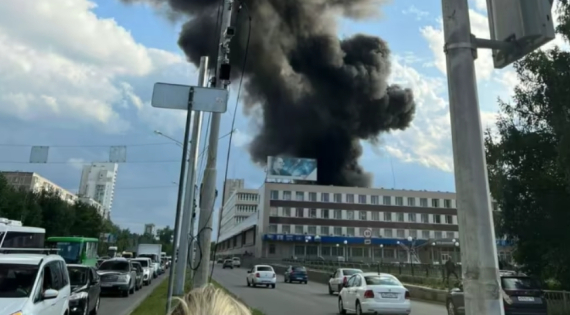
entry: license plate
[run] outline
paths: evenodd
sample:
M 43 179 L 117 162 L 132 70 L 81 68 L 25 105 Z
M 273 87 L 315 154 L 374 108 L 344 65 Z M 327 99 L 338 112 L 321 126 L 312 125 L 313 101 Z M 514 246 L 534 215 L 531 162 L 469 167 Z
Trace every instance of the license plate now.
M 398 296 L 398 294 L 396 293 L 381 293 L 382 298 L 397 298 Z
M 531 302 L 535 301 L 535 298 L 533 297 L 518 297 L 518 300 L 521 301 L 527 302 Z

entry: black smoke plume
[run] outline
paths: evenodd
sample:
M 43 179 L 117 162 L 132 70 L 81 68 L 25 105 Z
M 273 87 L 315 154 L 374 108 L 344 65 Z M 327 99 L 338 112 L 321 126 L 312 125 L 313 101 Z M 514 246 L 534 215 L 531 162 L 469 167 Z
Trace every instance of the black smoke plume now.
M 290 156 L 318 159 L 318 184 L 345 186 L 371 186 L 371 177 L 357 162 L 362 153 L 361 140 L 377 141 L 381 133 L 408 127 L 415 113 L 415 104 L 412 91 L 386 82 L 390 72 L 390 49 L 382 39 L 366 35 L 358 35 L 342 40 L 338 36 L 335 21 L 340 15 L 354 19 L 363 18 L 378 12 L 380 2 L 372 0 L 245 0 L 245 6 L 234 18 L 237 34 L 231 45 L 232 76 L 237 83 L 246 44 L 248 16 L 253 18 L 248 60 L 245 70 L 246 113 L 260 113 L 249 110 L 258 105 L 262 107 L 259 132 L 250 145 L 249 151 L 254 162 L 264 165 L 268 156 Z M 178 43 L 192 63 L 198 65 L 201 56 L 210 55 L 211 64 L 215 63 L 219 30 L 216 25 L 220 0 L 123 0 L 127 2 L 145 1 L 154 3 L 157 8 L 169 7 L 171 16 L 184 15 L 190 19 L 184 24 Z

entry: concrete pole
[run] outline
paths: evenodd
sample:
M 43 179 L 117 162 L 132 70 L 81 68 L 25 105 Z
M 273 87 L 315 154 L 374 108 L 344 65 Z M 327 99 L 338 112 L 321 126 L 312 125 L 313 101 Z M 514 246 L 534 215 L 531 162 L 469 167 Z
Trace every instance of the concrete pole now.
M 447 73 L 454 161 L 460 243 L 467 249 L 461 253 L 463 283 L 465 292 L 465 305 L 466 315 L 504 315 L 500 291 L 496 247 L 490 196 L 477 91 L 474 61 L 476 57 L 476 48 L 472 42 L 468 6 L 468 0 L 442 0 L 442 14 L 444 25 L 445 50 L 447 62 Z
M 200 138 L 200 133 L 202 125 L 202 111 L 193 111 L 194 116 L 193 121 L 187 174 L 184 199 L 183 212 L 179 244 L 179 254 L 176 262 L 174 290 L 173 296 L 184 296 L 184 287 L 186 275 L 186 267 L 188 264 L 188 251 L 192 217 L 195 195 L 196 167 L 198 156 L 198 150 Z M 198 86 L 203 87 L 207 85 L 208 77 L 208 56 L 202 56 L 200 62 L 199 71 Z
M 211 121 L 206 168 L 204 171 L 203 182 L 200 201 L 200 212 L 198 228 L 198 243 L 197 254 L 200 261 L 193 278 L 193 288 L 198 288 L 206 285 L 209 281 L 210 259 L 212 224 L 212 218 L 215 204 L 216 194 L 216 178 L 217 172 L 216 168 L 219 132 L 220 132 L 221 113 L 213 113 Z M 217 88 L 227 88 L 226 82 L 219 79 L 218 72 L 222 64 L 229 63 L 229 40 L 225 34 L 227 29 L 231 24 L 231 20 L 234 0 L 224 0 L 222 12 L 220 40 L 217 63 L 216 67 L 217 71 L 215 80 Z

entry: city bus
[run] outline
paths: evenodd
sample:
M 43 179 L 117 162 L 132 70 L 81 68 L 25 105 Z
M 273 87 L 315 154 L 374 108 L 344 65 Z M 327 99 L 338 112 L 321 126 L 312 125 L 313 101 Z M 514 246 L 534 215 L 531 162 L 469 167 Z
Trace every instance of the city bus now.
M 6 219 L 8 218 L 0 218 L 0 248 L 4 248 L 37 249 L 44 248 L 45 238 L 45 229 L 41 228 L 23 226 L 21 221 Z
M 79 264 L 91 266 L 96 266 L 97 262 L 97 253 L 99 240 L 95 238 L 73 236 L 71 237 L 49 237 L 47 240 L 48 244 L 59 249 L 58 254 L 63 257 L 67 264 Z

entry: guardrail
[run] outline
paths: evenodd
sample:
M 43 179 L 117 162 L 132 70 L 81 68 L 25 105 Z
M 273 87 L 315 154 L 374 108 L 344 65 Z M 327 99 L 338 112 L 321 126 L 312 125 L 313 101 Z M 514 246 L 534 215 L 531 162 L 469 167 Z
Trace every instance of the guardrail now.
M 413 264 L 414 266 L 407 264 L 388 263 L 386 264 L 371 264 L 351 262 L 312 261 L 306 260 L 278 259 L 252 258 L 246 259 L 242 259 L 242 266 L 248 268 L 256 264 L 268 264 L 274 266 L 276 272 L 280 274 L 284 272 L 288 265 L 298 264 L 307 267 L 310 281 L 327 284 L 331 274 L 338 268 L 356 268 L 365 271 L 370 271 L 377 272 L 379 266 L 381 272 L 393 274 L 401 280 L 410 291 L 412 298 L 427 300 L 436 302 L 445 303 L 447 292 L 443 276 L 445 271 L 443 266 L 439 265 Z M 548 315 L 570 315 L 570 292 L 564 291 L 544 290 L 545 298 L 548 304 Z M 455 272 L 460 276 L 461 270 L 459 265 Z M 454 275 L 450 278 L 454 281 Z

